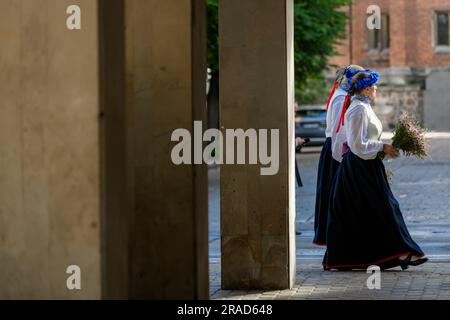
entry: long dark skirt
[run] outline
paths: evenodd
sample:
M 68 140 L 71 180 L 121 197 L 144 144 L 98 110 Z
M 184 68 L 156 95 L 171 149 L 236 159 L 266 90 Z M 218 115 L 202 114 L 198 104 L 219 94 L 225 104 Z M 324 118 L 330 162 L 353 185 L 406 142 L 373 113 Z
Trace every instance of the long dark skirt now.
M 332 158 L 331 142 L 331 138 L 327 138 L 321 152 L 319 163 L 318 171 L 316 192 L 315 215 L 314 226 L 315 234 L 313 243 L 317 245 L 326 245 L 326 238 L 328 214 L 329 208 L 330 190 L 335 175 L 339 166 L 339 162 L 338 162 Z
M 364 269 L 371 265 L 377 265 L 381 268 L 389 268 L 397 266 L 398 257 L 402 255 L 412 253 L 418 256 L 424 255 L 421 249 L 412 239 L 405 224 L 399 205 L 390 188 L 383 163 L 378 157 L 374 160 L 364 160 L 349 151 L 344 156 L 343 160 L 336 174 L 335 180 L 331 190 L 331 200 L 327 233 L 327 249 L 323 264 L 325 269 L 341 268 Z

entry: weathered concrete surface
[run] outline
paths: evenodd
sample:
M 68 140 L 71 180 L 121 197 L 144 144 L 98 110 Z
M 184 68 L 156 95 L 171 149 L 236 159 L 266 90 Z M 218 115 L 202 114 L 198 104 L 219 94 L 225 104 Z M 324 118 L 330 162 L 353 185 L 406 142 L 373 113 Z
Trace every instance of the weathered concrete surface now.
M 170 298 L 187 299 L 208 298 L 207 232 L 207 183 L 205 166 L 174 166 L 171 160 L 171 132 L 179 128 L 192 129 L 194 119 L 206 123 L 206 47 L 205 2 L 201 0 L 152 1 L 148 0 L 83 0 L 75 2 L 81 7 L 82 29 L 69 31 L 66 26 L 66 8 L 74 2 L 67 0 L 0 0 L 0 237 L 0 298 L 87 298 Z M 74 264 L 81 267 L 81 291 L 69 291 L 66 287 L 66 267 Z
M 220 61 L 221 66 L 220 79 L 221 128 L 226 129 L 280 129 L 280 165 L 278 174 L 271 176 L 260 176 L 260 165 L 224 165 L 221 169 L 221 194 L 222 282 L 223 288 L 287 288 L 293 285 L 295 275 L 294 196 L 294 182 L 293 81 L 293 14 L 292 1 L 251 0 L 247 1 L 229 0 L 219 2 L 219 11 L 221 48 Z
M 207 231 L 207 184 L 206 167 L 202 165 L 174 165 L 171 159 L 171 151 L 175 143 L 171 143 L 172 132 L 180 127 L 192 130 L 194 120 L 202 120 L 206 128 L 206 14 L 204 1 L 198 0 L 187 1 L 129 0 L 125 2 L 125 18 L 126 24 L 125 45 L 127 164 L 127 185 L 128 209 L 131 215 L 130 224 L 129 269 L 130 279 L 129 298 L 172 299 L 208 298 Z
M 27 1 L 23 0 L 0 0 L 0 214 L 0 298 L 64 298 L 100 298 L 100 194 L 98 100 L 97 2 L 88 0 L 76 1 L 83 8 L 82 30 L 69 31 L 66 27 L 66 9 L 73 1 L 61 0 Z M 69 291 L 66 286 L 66 268 L 73 264 L 80 266 L 82 273 L 82 291 Z

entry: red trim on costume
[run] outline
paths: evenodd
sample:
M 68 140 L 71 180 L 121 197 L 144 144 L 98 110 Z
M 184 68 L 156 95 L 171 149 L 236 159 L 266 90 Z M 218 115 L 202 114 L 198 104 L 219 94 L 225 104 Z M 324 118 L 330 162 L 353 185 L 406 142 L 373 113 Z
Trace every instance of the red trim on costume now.
M 340 130 L 341 126 L 345 125 L 344 124 L 344 122 L 345 114 L 347 109 L 347 105 L 350 99 L 350 94 L 346 95 L 343 106 L 340 118 L 337 129 L 336 133 L 338 133 Z
M 323 264 L 324 267 L 329 269 L 338 268 L 349 268 L 364 267 L 368 267 L 368 266 L 380 264 L 388 261 L 392 259 L 398 258 L 401 256 L 409 255 L 410 254 L 414 254 L 413 252 L 409 252 L 407 253 L 398 254 L 396 255 L 376 262 L 365 264 L 349 265 L 329 266 L 325 264 Z M 421 258 L 425 256 L 425 254 L 421 254 L 423 255 L 417 256 L 417 257 Z
M 326 246 L 326 244 L 314 242 L 311 244 L 318 246 Z
M 326 107 L 326 111 L 328 111 L 329 107 L 329 105 L 334 94 L 337 88 L 338 83 L 337 80 L 334 84 L 333 88 L 328 99 Z

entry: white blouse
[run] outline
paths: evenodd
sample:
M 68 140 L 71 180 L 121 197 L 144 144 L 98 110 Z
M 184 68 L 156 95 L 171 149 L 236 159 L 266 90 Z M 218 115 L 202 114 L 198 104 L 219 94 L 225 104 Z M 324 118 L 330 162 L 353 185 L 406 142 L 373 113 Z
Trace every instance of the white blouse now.
M 332 138 L 332 157 L 337 161 L 342 162 L 342 154 L 343 144 L 346 140 L 345 135 L 345 128 L 342 126 L 338 134 L 336 131 L 339 124 L 340 119 L 343 106 L 347 93 L 344 89 L 339 88 L 335 93 L 330 103 L 327 115 L 327 127 L 326 136 Z
M 347 141 L 346 133 L 346 129 L 344 125 L 342 125 L 339 132 L 334 131 L 334 136 L 332 139 L 332 155 L 333 159 L 339 162 L 342 162 L 344 150 L 344 145 Z
M 327 112 L 327 124 L 325 133 L 327 138 L 333 138 L 336 132 L 337 126 L 339 121 L 344 100 L 347 93 L 342 88 L 338 88 L 335 92 L 330 102 L 329 108 Z
M 384 143 L 380 140 L 383 128 L 382 129 L 382 124 L 369 103 L 360 99 L 354 97 L 350 106 L 345 115 L 346 138 L 348 146 L 353 153 L 364 160 L 371 160 L 376 158 L 379 152 L 383 150 Z

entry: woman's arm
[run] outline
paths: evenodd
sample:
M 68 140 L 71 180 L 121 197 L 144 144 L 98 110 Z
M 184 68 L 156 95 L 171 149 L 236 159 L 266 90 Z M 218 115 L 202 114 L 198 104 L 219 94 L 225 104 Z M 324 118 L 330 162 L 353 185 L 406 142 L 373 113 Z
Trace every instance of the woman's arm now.
M 344 149 L 344 144 L 347 140 L 346 135 L 345 128 L 343 125 L 340 129 L 339 133 L 334 133 L 332 137 L 332 155 L 333 159 L 339 162 L 342 162 Z
M 335 161 L 341 162 L 343 155 L 343 145 L 346 141 L 345 131 L 345 127 L 343 125 L 337 133 L 337 129 L 340 121 L 343 105 L 345 100 L 345 96 L 340 96 L 334 100 L 331 111 L 332 113 L 332 156 Z
M 343 106 L 345 99 L 345 95 L 338 96 L 340 97 L 335 98 L 331 107 L 331 119 L 332 133 L 332 137 L 336 135 L 336 133 L 341 116 L 342 108 L 343 110 Z

